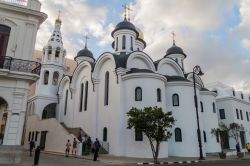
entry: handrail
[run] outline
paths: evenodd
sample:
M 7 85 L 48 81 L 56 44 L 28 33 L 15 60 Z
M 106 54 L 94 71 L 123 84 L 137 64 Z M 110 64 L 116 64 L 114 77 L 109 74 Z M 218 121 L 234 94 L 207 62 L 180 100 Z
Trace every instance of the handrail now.
M 41 68 L 41 64 L 39 62 L 31 61 L 20 59 L 10 57 L 6 56 L 4 57 L 0 57 L 0 69 L 6 69 L 12 71 L 23 72 L 35 74 L 40 75 Z

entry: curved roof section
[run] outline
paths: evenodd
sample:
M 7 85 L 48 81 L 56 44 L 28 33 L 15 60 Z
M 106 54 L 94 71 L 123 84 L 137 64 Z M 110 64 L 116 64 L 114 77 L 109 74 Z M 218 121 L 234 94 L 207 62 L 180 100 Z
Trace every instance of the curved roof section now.
M 76 57 L 88 57 L 94 59 L 92 52 L 86 47 L 85 48 L 81 50 L 78 52 Z
M 179 76 L 170 76 L 166 75 L 167 81 L 169 82 L 178 81 L 191 82 L 191 81 L 183 77 Z
M 186 58 L 186 54 L 184 53 L 182 48 L 175 45 L 175 43 L 173 43 L 173 46 L 168 49 L 165 56 L 166 58 L 168 55 L 175 54 L 181 54 L 185 56 Z
M 138 36 L 139 36 L 139 32 L 135 29 L 137 28 L 130 22 L 126 20 L 128 19 L 123 19 L 125 20 L 117 24 L 115 28 L 112 32 L 111 34 L 113 38 L 113 34 L 117 31 L 123 29 L 128 29 L 134 31 L 137 35 Z

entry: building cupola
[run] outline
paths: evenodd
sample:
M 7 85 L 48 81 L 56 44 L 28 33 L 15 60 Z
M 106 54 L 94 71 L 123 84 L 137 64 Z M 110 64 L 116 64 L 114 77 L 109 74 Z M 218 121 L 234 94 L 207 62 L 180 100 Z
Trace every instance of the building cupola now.
M 61 32 L 61 28 L 62 22 L 60 18 L 60 13 L 55 21 L 55 23 L 54 30 L 51 36 L 48 41 L 47 45 L 45 47 L 44 45 L 43 51 L 44 55 L 43 60 L 43 64 L 48 64 L 54 63 L 57 65 L 63 66 L 64 64 L 64 60 L 66 55 L 66 51 L 63 46 L 63 44 Z
M 78 52 L 76 57 L 74 58 L 75 60 L 78 64 L 83 61 L 85 60 L 92 63 L 96 61 L 95 60 L 93 54 L 87 47 L 87 42 L 88 38 L 89 37 L 85 36 L 85 45 L 84 49 L 83 49 Z
M 184 72 L 184 67 L 183 62 L 186 57 L 186 55 L 181 47 L 178 47 L 175 42 L 175 34 L 174 32 L 172 33 L 173 37 L 173 43 L 172 47 L 170 47 L 167 51 L 165 56 L 163 57 L 165 58 L 167 57 L 173 59 L 182 67 L 182 68 Z

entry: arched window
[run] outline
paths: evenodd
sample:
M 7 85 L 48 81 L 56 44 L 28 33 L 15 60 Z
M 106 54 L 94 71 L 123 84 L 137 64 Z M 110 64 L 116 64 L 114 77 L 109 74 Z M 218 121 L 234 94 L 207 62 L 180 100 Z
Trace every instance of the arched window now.
M 54 85 L 58 85 L 59 78 L 59 74 L 56 70 L 53 74 L 53 80 L 52 84 Z
M 83 97 L 84 85 L 85 84 L 81 83 L 80 90 L 80 101 L 79 112 L 82 112 L 83 101 Z
M 60 48 L 58 46 L 55 53 L 55 59 L 58 60 L 59 58 L 60 52 Z
M 213 113 L 216 113 L 216 109 L 214 101 L 213 104 Z
M 48 55 L 52 54 L 52 47 L 50 46 L 48 46 Z M 49 59 L 50 61 L 50 58 Z
M 48 84 L 49 76 L 49 71 L 45 71 L 44 74 L 44 84 L 47 85 Z
M 115 46 L 117 52 L 118 48 L 118 37 L 116 37 L 116 43 L 115 41 L 116 47 Z
M 107 140 L 107 128 L 105 126 L 103 129 L 103 141 L 106 142 Z
M 68 97 L 68 90 L 66 90 L 65 101 L 64 111 L 64 115 L 66 115 L 67 111 L 67 107 Z
M 203 107 L 203 102 L 200 102 L 201 110 L 201 112 L 204 112 Z
M 135 101 L 142 101 L 142 88 L 140 87 L 136 87 L 135 90 Z
M 207 132 L 203 131 L 204 142 L 207 142 L 206 133 Z
M 179 95 L 177 94 L 173 94 L 172 98 L 173 106 L 179 106 Z
M 141 130 L 135 129 L 135 141 L 143 141 L 143 132 Z
M 180 128 L 176 128 L 175 131 L 175 142 L 182 142 L 182 136 L 181 129 Z
M 85 96 L 84 107 L 84 111 L 88 110 L 87 109 L 88 99 L 88 80 L 85 85 Z
M 0 58 L 5 56 L 6 56 L 6 53 L 9 39 L 11 28 L 7 26 L 3 25 L 0 24 Z M 3 61 L 0 59 L 0 66 L 3 65 Z
M 124 34 L 122 37 L 122 49 L 126 49 L 126 36 Z
M 161 102 L 161 89 L 159 87 L 157 90 L 157 102 Z
M 241 95 L 241 99 L 244 99 L 244 96 L 242 92 Z
M 109 102 L 108 98 L 109 100 L 109 73 L 108 70 L 105 74 L 105 88 L 104 86 L 105 90 L 104 95 L 105 95 L 104 98 L 104 105 L 108 105 L 108 100 Z
M 235 90 L 231 91 L 233 92 L 233 96 L 235 96 Z
M 133 50 L 133 37 L 131 36 L 130 38 L 131 42 L 130 40 L 131 44 L 131 48 L 130 48 L 132 52 Z

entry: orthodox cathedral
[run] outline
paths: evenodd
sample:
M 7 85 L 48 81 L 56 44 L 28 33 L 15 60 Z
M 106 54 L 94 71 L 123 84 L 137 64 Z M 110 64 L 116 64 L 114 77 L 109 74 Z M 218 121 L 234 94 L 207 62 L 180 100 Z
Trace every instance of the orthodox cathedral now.
M 133 107 L 139 108 L 159 106 L 166 112 L 171 111 L 176 121 L 174 126 L 171 130 L 172 136 L 170 140 L 162 142 L 159 157 L 177 156 L 192 157 L 198 157 L 200 154 L 197 133 L 197 117 L 194 96 L 194 80 L 196 87 L 195 91 L 197 98 L 198 120 L 200 128 L 203 154 L 219 152 L 221 150 L 219 139 L 211 134 L 211 129 L 218 127 L 219 122 L 229 118 L 228 123 L 234 121 L 234 108 L 230 113 L 224 107 L 229 105 L 221 102 L 233 100 L 246 106 L 245 111 L 250 111 L 250 104 L 248 99 L 239 99 L 231 94 L 232 88 L 214 84 L 205 87 L 200 77 L 192 71 L 186 71 L 184 61 L 188 55 L 173 41 L 173 45 L 163 53 L 161 59 L 153 61 L 150 55 L 143 52 L 147 45 L 140 29 L 126 18 L 115 26 L 111 34 L 113 38 L 113 52 L 105 52 L 95 59 L 86 42 L 84 48 L 78 52 L 74 59 L 76 64 L 71 73 L 65 65 L 66 53 L 61 34 L 62 21 L 59 16 L 55 21 L 54 31 L 43 49 L 42 64 L 40 79 L 36 82 L 34 95 L 30 96 L 28 103 L 24 142 L 26 148 L 32 139 L 45 150 L 64 153 L 66 140 L 77 138 L 77 132 L 82 131 L 93 139 L 99 138 L 103 149 L 109 154 L 119 156 L 151 158 L 152 154 L 150 146 L 146 136 L 139 132 L 132 129 L 127 129 L 127 112 Z M 249 132 L 243 134 L 241 141 L 243 147 L 246 142 L 250 140 Z M 228 148 L 234 149 L 235 145 L 229 138 Z M 249 129 L 249 123 L 245 117 L 244 128 Z M 250 113 L 246 112 L 247 118 Z M 81 150 L 79 145 L 79 155 Z

